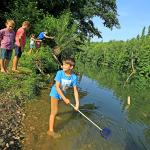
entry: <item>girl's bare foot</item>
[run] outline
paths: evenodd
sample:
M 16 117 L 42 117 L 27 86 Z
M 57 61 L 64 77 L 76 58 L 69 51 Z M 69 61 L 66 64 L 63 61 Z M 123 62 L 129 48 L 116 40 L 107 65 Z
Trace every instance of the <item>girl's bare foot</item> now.
M 48 129 L 47 133 L 48 135 L 54 138 L 60 138 L 61 136 L 62 135 L 53 131 L 49 131 Z
M 2 74 L 3 73 L 5 73 L 7 72 L 3 69 L 1 69 Z

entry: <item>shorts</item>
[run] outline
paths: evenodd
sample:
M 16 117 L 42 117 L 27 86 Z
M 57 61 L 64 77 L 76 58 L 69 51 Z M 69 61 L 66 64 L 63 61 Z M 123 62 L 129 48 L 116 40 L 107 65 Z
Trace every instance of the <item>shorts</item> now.
M 30 44 L 30 49 L 34 49 L 35 47 L 35 45 L 34 44 Z
M 11 60 L 12 52 L 12 51 L 13 50 L 9 49 L 10 50 L 2 48 L 0 50 L 0 58 L 3 59 Z
M 37 49 L 41 47 L 41 41 L 36 41 L 36 47 Z
M 61 96 L 57 93 L 56 89 L 57 88 L 53 86 L 49 95 L 52 97 L 54 97 L 56 99 L 61 100 Z
M 15 51 L 15 56 L 16 56 L 20 58 L 22 54 L 21 47 L 18 47 L 16 44 Z
M 62 97 L 58 94 L 55 86 L 52 86 L 51 91 L 49 95 L 50 96 L 58 100 L 62 100 Z M 66 95 L 66 92 L 63 92 L 64 95 Z

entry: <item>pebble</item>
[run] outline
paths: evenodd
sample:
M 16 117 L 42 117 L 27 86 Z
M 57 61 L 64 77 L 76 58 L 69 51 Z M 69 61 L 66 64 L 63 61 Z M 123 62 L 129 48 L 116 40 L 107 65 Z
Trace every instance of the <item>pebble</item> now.
M 9 145 L 10 144 L 6 143 L 6 147 L 9 147 Z
M 1 137 L 0 140 L 0 146 L 2 146 L 4 141 Z
M 10 145 L 14 145 L 14 141 L 10 141 L 9 144 Z

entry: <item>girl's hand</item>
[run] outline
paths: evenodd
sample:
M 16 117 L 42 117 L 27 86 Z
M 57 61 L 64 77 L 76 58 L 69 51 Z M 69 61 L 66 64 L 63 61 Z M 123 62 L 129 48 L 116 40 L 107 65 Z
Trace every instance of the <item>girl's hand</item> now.
M 56 37 L 51 37 L 49 38 L 54 39 Z
M 71 103 L 70 102 L 70 100 L 66 98 L 65 100 L 64 98 L 64 102 L 67 104 Z

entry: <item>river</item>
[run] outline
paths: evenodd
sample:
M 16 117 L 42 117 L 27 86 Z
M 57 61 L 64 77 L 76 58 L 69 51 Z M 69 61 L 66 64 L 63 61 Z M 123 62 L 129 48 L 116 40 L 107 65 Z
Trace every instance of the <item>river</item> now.
M 137 90 L 136 86 L 128 86 L 124 87 L 118 74 L 111 72 L 113 71 L 104 70 L 96 72 L 88 70 L 84 72 L 79 78 L 79 91 L 80 99 L 81 111 L 86 115 L 101 128 L 107 127 L 112 130 L 112 135 L 109 140 L 106 141 L 101 135 L 98 129 L 77 112 L 76 112 L 68 105 L 66 105 L 62 102 L 60 102 L 59 107 L 59 112 L 58 116 L 62 119 L 56 120 L 56 130 L 61 133 L 61 138 L 57 139 L 53 139 L 49 137 L 46 133 L 48 128 L 48 123 L 50 111 L 50 105 L 49 88 L 41 92 L 41 95 L 34 100 L 27 103 L 25 107 L 26 116 L 24 122 L 24 129 L 26 134 L 26 138 L 24 139 L 23 146 L 23 150 L 107 150 L 146 150 L 150 149 L 150 102 L 148 102 L 149 98 L 149 89 Z M 73 93 L 69 92 L 72 93 L 68 95 L 72 102 L 74 104 Z M 129 95 L 130 97 L 130 105 L 127 101 Z

